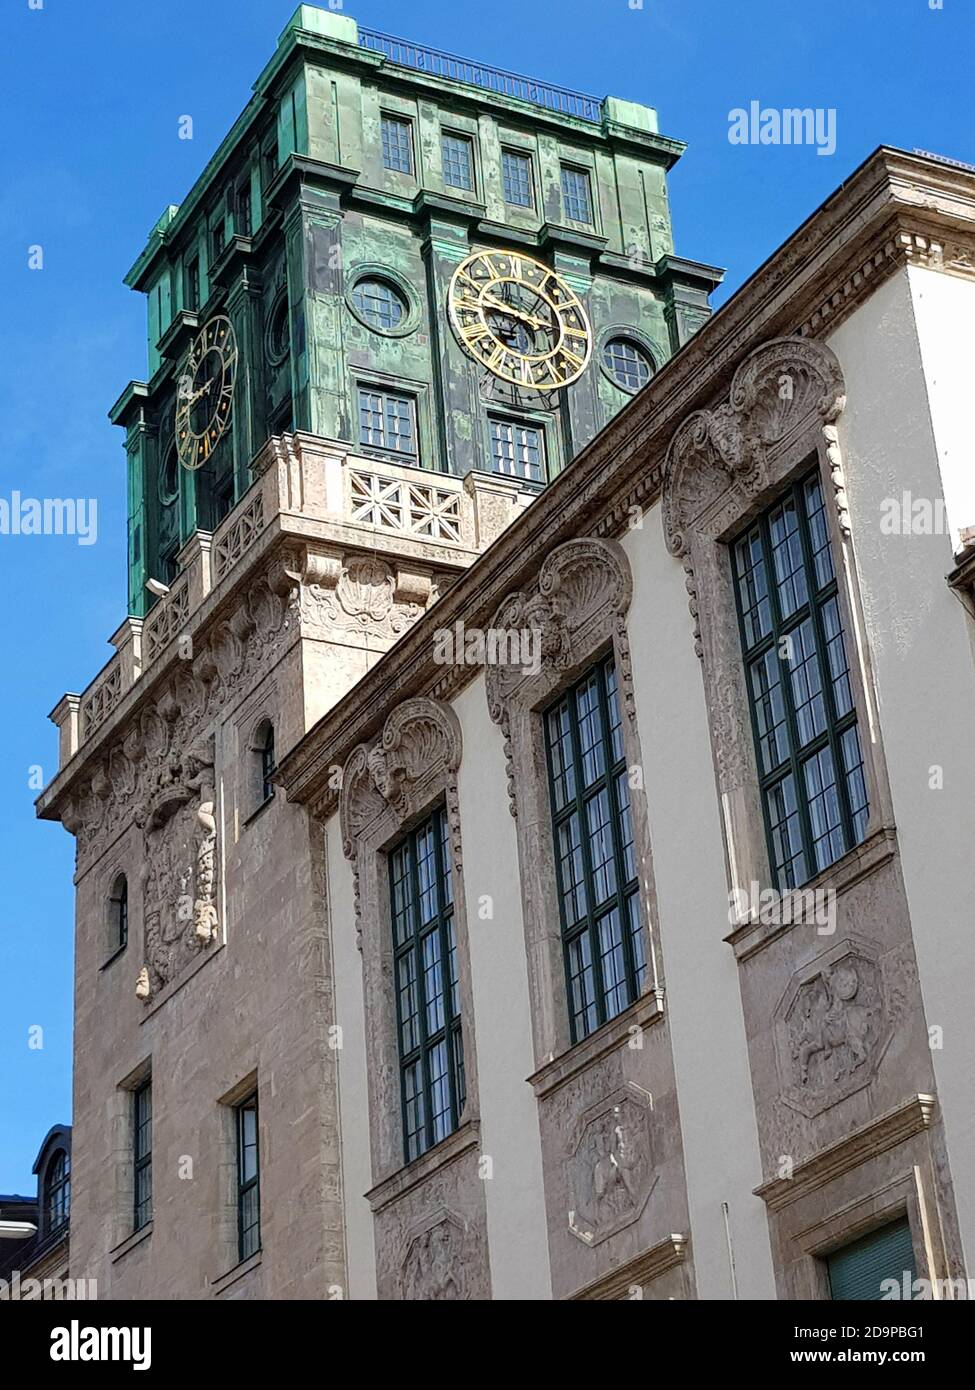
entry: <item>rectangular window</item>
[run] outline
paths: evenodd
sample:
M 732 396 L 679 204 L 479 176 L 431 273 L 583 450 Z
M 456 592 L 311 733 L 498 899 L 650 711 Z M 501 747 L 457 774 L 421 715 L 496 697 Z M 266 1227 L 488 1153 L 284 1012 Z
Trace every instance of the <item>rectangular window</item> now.
M 561 166 L 561 178 L 564 213 L 567 220 L 589 225 L 593 224 L 590 177 L 586 171 L 568 166 Z
M 546 468 L 543 431 L 536 427 L 524 425 L 516 421 L 492 418 L 490 422 L 490 434 L 493 471 L 518 477 L 537 482 L 545 482 Z
M 782 501 L 757 520 L 734 545 L 732 556 L 741 636 L 760 784 L 772 868 L 778 888 L 794 888 L 810 880 L 865 837 L 869 811 L 866 782 L 823 495 L 818 474 L 812 473 L 791 487 Z
M 359 415 L 360 419 L 359 442 L 370 447 L 391 452 L 415 462 L 418 457 L 415 401 L 410 397 L 383 391 L 359 388 Z
M 152 1093 L 150 1077 L 133 1092 L 133 1149 L 134 1171 L 134 1230 L 138 1231 L 152 1219 Z
M 381 119 L 381 139 L 383 162 L 385 168 L 407 174 L 413 173 L 412 138 L 411 125 L 409 121 L 383 115 Z
M 445 185 L 472 192 L 474 188 L 472 143 L 469 138 L 444 132 L 441 138 L 443 175 Z
M 262 148 L 261 157 L 262 189 L 266 190 L 276 176 L 279 168 L 279 158 L 277 136 L 275 132 L 268 144 Z
M 185 265 L 185 307 L 189 310 L 197 310 L 200 306 L 200 263 L 199 256 L 195 256 Z
M 236 1107 L 238 1246 L 239 1260 L 245 1260 L 261 1248 L 259 1179 L 259 1144 L 258 1099 L 255 1093 Z
M 831 1300 L 880 1301 L 889 1295 L 890 1286 L 884 1287 L 885 1281 L 895 1280 L 898 1291 L 903 1290 L 906 1276 L 909 1289 L 914 1282 L 916 1271 L 912 1236 L 908 1219 L 904 1217 L 866 1235 L 829 1255 L 827 1261 Z
M 235 232 L 242 236 L 250 236 L 252 231 L 252 199 L 250 183 L 249 179 L 238 186 L 236 200 L 235 225 Z
M 612 656 L 598 663 L 545 714 L 544 720 L 557 879 L 572 1037 L 577 1042 L 628 1007 L 642 993 L 647 963 L 616 670 Z
M 530 157 L 511 150 L 502 150 L 502 165 L 504 201 L 511 205 L 531 208 L 534 204 L 533 195 L 532 165 Z
M 449 834 L 445 809 L 440 807 L 389 854 L 389 870 L 405 1161 L 410 1162 L 456 1129 L 465 1101 L 465 1077 L 459 995 Z
M 213 227 L 212 236 L 213 256 L 214 262 L 218 259 L 224 250 L 226 243 L 226 220 L 222 217 Z

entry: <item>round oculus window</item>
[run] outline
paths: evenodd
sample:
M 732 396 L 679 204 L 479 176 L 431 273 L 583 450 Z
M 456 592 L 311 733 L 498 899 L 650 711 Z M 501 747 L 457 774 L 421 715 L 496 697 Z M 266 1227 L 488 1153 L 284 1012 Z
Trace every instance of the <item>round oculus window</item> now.
M 389 282 L 378 278 L 363 278 L 356 283 L 352 295 L 352 303 L 359 317 L 371 327 L 379 331 L 391 332 L 397 330 L 407 317 L 409 307 L 402 293 Z
M 621 389 L 634 393 L 647 384 L 654 371 L 654 365 L 646 352 L 633 341 L 622 337 L 609 339 L 603 350 L 603 366 L 609 376 Z

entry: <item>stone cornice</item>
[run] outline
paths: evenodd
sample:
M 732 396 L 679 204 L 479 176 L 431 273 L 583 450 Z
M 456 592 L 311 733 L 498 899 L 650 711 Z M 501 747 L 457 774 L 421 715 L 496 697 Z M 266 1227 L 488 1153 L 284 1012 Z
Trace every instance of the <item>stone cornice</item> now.
M 754 1193 L 765 1201 L 770 1210 L 776 1211 L 797 1201 L 866 1161 L 895 1147 L 906 1140 L 929 1128 L 933 1118 L 936 1104 L 934 1096 L 918 1093 L 905 1103 L 854 1131 L 796 1167 L 791 1178 L 777 1178 L 756 1188 Z
M 612 537 L 623 532 L 634 508 L 650 506 L 660 493 L 667 447 L 678 424 L 694 411 L 726 397 L 735 370 L 755 346 L 773 337 L 816 336 L 835 320 L 821 311 L 839 295 L 848 313 L 888 275 L 911 262 L 915 239 L 975 243 L 975 173 L 882 146 L 832 195 L 659 372 L 627 408 L 599 434 L 436 606 L 436 612 L 424 618 L 323 718 L 282 762 L 277 775 L 291 800 L 310 801 L 322 798 L 330 764 L 342 761 L 361 738 L 377 730 L 392 705 L 412 695 L 433 693 L 445 699 L 444 668 L 433 663 L 432 633 L 462 617 L 468 626 L 486 626 L 505 593 L 528 583 L 548 553 L 566 539 L 584 535 Z M 874 273 L 862 274 L 856 270 L 874 260 Z M 466 667 L 457 680 L 464 684 L 473 674 Z
M 688 1236 L 673 1232 L 665 1239 L 601 1279 L 593 1282 L 571 1295 L 570 1301 L 619 1301 L 634 1286 L 648 1284 L 664 1273 L 684 1263 L 688 1249 Z

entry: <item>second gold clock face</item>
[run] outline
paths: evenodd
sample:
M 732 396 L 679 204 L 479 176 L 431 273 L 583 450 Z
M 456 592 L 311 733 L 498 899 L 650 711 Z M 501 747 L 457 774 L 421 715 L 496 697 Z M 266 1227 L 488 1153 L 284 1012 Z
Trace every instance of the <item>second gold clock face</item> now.
M 467 352 L 496 376 L 524 388 L 546 391 L 568 386 L 580 376 L 590 361 L 592 330 L 580 299 L 560 275 L 532 258 L 515 251 L 485 250 L 469 256 L 455 271 L 449 288 L 449 309 L 452 325 Z
M 227 316 L 219 315 L 210 320 L 194 340 L 179 381 L 175 422 L 177 451 L 181 464 L 193 471 L 206 463 L 230 422 L 236 374 L 237 346 L 233 327 Z

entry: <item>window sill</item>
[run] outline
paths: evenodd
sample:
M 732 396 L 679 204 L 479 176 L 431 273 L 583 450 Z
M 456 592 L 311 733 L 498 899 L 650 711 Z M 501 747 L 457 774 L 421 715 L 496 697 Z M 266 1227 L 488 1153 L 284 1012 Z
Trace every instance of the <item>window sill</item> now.
M 625 1045 L 635 1028 L 642 1030 L 661 1020 L 664 1014 L 662 989 L 644 994 L 624 1011 L 557 1057 L 547 1062 L 527 1079 L 533 1088 L 537 1099 L 545 1098 L 603 1057 Z
M 212 1282 L 211 1289 L 214 1296 L 219 1296 L 239 1280 L 261 1265 L 263 1251 L 259 1248 L 254 1254 L 239 1262 Z
M 110 1252 L 110 1258 L 113 1264 L 122 1259 L 133 1249 L 151 1236 L 153 1229 L 152 1219 L 129 1236 Z
M 384 1179 L 364 1194 L 374 1215 L 378 1213 L 423 1182 L 432 1175 L 472 1149 L 477 1148 L 480 1142 L 480 1127 L 477 1121 L 469 1120 L 462 1123 L 459 1128 L 421 1156 Z
M 101 971 L 105 971 L 113 964 L 126 952 L 128 943 L 127 942 L 123 945 L 118 947 L 103 963 L 99 968 Z
M 799 888 L 790 891 L 798 898 L 818 892 L 833 892 L 839 897 L 895 857 L 898 851 L 896 833 L 892 826 L 881 826 L 838 860 Z M 736 926 L 724 939 L 734 949 L 736 960 L 740 963 L 795 926 L 802 925 L 802 921 L 764 921 L 752 918 Z
M 243 824 L 245 828 L 254 823 L 268 807 L 274 803 L 275 797 L 273 793 L 263 801 L 244 819 Z

